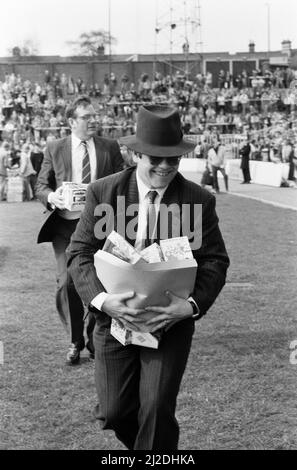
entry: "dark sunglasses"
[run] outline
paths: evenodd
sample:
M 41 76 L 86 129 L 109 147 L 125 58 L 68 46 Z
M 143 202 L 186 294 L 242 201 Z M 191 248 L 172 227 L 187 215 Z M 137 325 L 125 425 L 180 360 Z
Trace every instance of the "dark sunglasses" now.
M 80 119 L 84 121 L 91 121 L 91 120 L 96 118 L 97 114 L 97 113 L 95 114 L 89 114 L 81 116 L 76 116 L 76 119 Z
M 171 166 L 175 166 L 178 165 L 181 159 L 181 157 L 167 157 L 169 158 L 163 157 L 158 157 L 148 156 L 148 157 L 152 166 L 157 166 L 164 160 L 166 160 L 166 163 Z

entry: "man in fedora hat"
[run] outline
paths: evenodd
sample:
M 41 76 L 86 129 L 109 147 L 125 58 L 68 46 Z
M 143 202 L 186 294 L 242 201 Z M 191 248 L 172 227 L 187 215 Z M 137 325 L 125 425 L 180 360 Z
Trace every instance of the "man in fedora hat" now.
M 88 96 L 80 96 L 67 107 L 66 114 L 71 130 L 71 135 L 48 143 L 41 169 L 38 178 L 36 188 L 36 196 L 45 206 L 47 210 L 46 218 L 38 234 L 38 243 L 52 242 L 57 264 L 57 280 L 56 305 L 61 321 L 70 337 L 70 346 L 67 352 L 66 359 L 69 366 L 78 363 L 80 358 L 80 351 L 85 348 L 84 329 L 84 307 L 79 296 L 67 271 L 67 262 L 65 252 L 80 216 L 80 211 L 70 211 L 66 209 L 62 193 L 62 181 L 71 181 L 77 183 L 88 183 L 97 179 L 122 170 L 123 162 L 118 143 L 115 141 L 96 136 L 97 127 L 95 110 Z M 86 346 L 92 358 L 94 352 L 92 341 L 92 334 L 95 322 L 93 316 L 89 315 L 87 319 L 87 341 Z
M 136 166 L 94 182 L 88 188 L 86 206 L 72 238 L 68 251 L 69 258 L 68 265 L 76 287 L 84 302 L 96 315 L 96 326 L 94 332 L 95 358 L 95 378 L 99 404 L 95 409 L 96 418 L 100 420 L 103 429 L 114 429 L 116 436 L 131 450 L 176 450 L 178 446 L 179 427 L 175 417 L 176 400 L 189 353 L 194 329 L 194 322 L 203 316 L 213 303 L 224 285 L 229 260 L 218 224 L 218 220 L 215 210 L 215 197 L 199 186 L 185 179 L 178 171 L 180 157 L 192 150 L 196 145 L 183 139 L 179 114 L 171 108 L 150 105 L 141 107 L 138 114 L 136 135 L 122 138 L 121 143 L 133 151 Z M 155 313 L 155 317 L 149 321 L 154 332 L 165 328 L 157 349 L 133 345 L 123 346 L 110 333 L 111 318 L 116 318 L 128 329 L 137 330 L 144 310 L 127 306 L 127 300 L 135 297 L 133 292 L 107 294 L 95 273 L 93 254 L 103 247 L 106 237 L 93 228 L 103 219 L 97 214 L 101 204 L 110 205 L 115 213 L 114 227 L 115 231 L 123 212 L 116 214 L 118 196 L 125 197 L 125 223 L 127 228 L 132 218 L 128 208 L 136 204 L 137 226 L 134 235 L 126 233 L 126 238 L 136 249 L 140 249 L 149 242 L 158 241 L 160 232 L 157 228 L 154 238 L 148 237 L 148 206 L 154 209 L 158 227 L 161 204 L 189 205 L 191 211 L 195 204 L 202 204 L 202 225 L 201 244 L 192 250 L 198 266 L 194 290 L 188 299 L 181 298 L 168 291 L 168 307 L 155 306 L 147 308 Z M 165 238 L 171 238 L 172 228 L 168 222 L 168 234 Z M 190 223 L 194 225 L 192 210 Z

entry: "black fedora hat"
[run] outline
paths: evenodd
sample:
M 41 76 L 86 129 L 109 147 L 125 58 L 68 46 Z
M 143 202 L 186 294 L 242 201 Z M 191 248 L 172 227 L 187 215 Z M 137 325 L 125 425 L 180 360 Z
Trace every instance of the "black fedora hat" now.
M 187 141 L 183 138 L 179 113 L 171 107 L 154 105 L 141 106 L 138 113 L 136 135 L 127 136 L 119 139 L 120 144 L 124 145 L 135 152 L 145 154 L 149 156 L 164 157 L 171 157 L 180 156 L 189 153 L 196 147 L 195 143 Z

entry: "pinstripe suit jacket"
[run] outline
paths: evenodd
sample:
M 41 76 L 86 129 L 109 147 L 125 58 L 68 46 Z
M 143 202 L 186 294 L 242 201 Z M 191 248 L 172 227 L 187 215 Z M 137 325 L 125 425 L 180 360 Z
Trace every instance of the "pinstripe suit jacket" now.
M 100 240 L 96 238 L 94 231 L 95 224 L 101 219 L 94 214 L 95 208 L 102 203 L 109 204 L 113 207 L 115 215 L 113 228 L 117 229 L 117 196 L 125 196 L 125 206 L 138 203 L 138 192 L 135 168 L 130 168 L 121 172 L 96 181 L 88 187 L 86 205 L 76 229 L 72 236 L 67 252 L 69 269 L 77 290 L 86 305 L 90 305 L 91 299 L 105 290 L 96 275 L 93 256 L 98 249 L 102 249 L 105 239 Z M 215 300 L 225 283 L 226 273 L 229 264 L 229 260 L 218 224 L 218 219 L 215 209 L 215 197 L 198 185 L 185 179 L 179 172 L 168 187 L 161 202 L 168 205 L 175 203 L 180 205 L 187 203 L 191 205 L 198 204 L 202 205 L 202 242 L 201 247 L 192 253 L 198 264 L 197 274 L 193 297 L 199 306 L 201 313 L 205 314 Z M 126 218 L 126 226 L 135 215 Z M 127 241 L 133 244 L 135 242 L 126 236 Z M 170 226 L 167 234 L 170 239 Z
M 61 186 L 63 181 L 72 181 L 71 135 L 48 143 L 46 150 L 42 166 L 38 178 L 36 188 L 36 196 L 47 208 L 46 218 L 40 230 L 38 237 L 38 243 L 47 241 L 51 241 L 54 234 L 56 211 L 53 211 L 48 204 L 48 194 Z M 123 170 L 123 161 L 118 144 L 115 140 L 111 140 L 100 137 L 94 137 L 94 141 L 96 154 L 96 179 L 98 179 L 117 172 Z

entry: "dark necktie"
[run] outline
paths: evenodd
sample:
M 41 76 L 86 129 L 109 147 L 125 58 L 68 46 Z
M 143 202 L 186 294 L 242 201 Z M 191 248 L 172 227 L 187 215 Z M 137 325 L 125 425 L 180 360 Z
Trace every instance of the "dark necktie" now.
M 82 144 L 84 148 L 84 153 L 82 163 L 82 183 L 88 184 L 91 180 L 91 174 L 90 159 L 86 141 L 81 141 Z
M 154 238 L 154 234 L 156 222 L 156 210 L 154 202 L 156 197 L 158 194 L 158 192 L 152 190 L 147 193 L 146 197 L 147 203 L 148 201 L 147 208 L 147 212 L 146 217 L 147 221 L 146 232 L 145 247 L 149 246 L 152 242 Z

